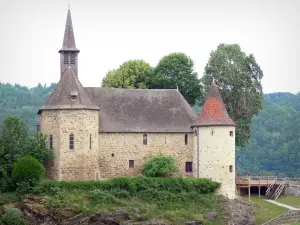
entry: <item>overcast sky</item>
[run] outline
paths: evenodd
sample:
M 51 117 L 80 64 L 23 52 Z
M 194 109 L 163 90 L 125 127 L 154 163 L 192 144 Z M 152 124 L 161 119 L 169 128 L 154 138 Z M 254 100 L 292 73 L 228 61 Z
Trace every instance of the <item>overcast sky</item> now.
M 161 57 L 173 52 L 183 52 L 192 58 L 195 63 L 195 70 L 202 75 L 211 51 L 216 49 L 219 43 L 238 43 L 247 54 L 253 53 L 264 72 L 263 85 L 264 93 L 277 92 L 288 92 L 297 93 L 300 89 L 300 1 L 294 0 L 226 0 L 78 0 L 71 0 L 71 11 L 77 48 L 81 50 L 79 57 L 79 78 L 83 86 L 100 86 L 102 79 L 108 70 L 114 69 L 124 62 L 130 59 L 143 59 L 153 66 L 157 64 Z M 60 76 L 59 57 L 58 51 L 62 44 L 69 0 L 0 0 L 0 82 L 17 83 L 31 87 L 36 86 L 39 82 L 49 84 L 53 82 L 58 82 Z

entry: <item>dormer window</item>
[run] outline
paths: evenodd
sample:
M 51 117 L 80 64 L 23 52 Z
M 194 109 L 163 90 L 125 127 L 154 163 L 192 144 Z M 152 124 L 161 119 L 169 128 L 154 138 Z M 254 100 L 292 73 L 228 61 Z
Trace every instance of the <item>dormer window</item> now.
M 76 91 L 71 91 L 71 100 L 73 101 L 77 101 L 78 97 L 78 92 Z

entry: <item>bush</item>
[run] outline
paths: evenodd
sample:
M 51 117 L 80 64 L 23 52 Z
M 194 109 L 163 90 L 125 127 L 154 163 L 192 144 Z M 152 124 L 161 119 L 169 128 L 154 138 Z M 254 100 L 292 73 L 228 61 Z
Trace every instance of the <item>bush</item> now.
M 2 222 L 6 225 L 25 225 L 24 215 L 22 213 L 19 209 L 15 208 L 8 208 L 7 210 L 2 217 Z
M 34 186 L 42 180 L 45 174 L 45 169 L 43 165 L 36 159 L 31 156 L 26 156 L 19 159 L 13 164 L 12 171 L 12 177 L 13 181 L 17 184 L 18 190 L 18 191 L 22 192 L 26 192 L 28 191 Z
M 168 191 L 172 193 L 190 192 L 194 192 L 202 194 L 214 193 L 219 186 L 219 184 L 209 179 L 201 178 L 151 178 L 143 176 L 138 176 L 136 177 L 126 177 L 114 178 L 109 180 L 99 181 L 63 181 L 45 180 L 39 185 L 39 189 L 43 192 L 54 194 L 63 190 L 69 191 L 76 190 L 84 191 L 88 191 L 96 189 L 106 191 L 113 193 L 120 191 L 124 191 L 128 192 L 130 196 L 135 196 L 137 193 L 145 191 L 150 189 L 154 189 L 158 191 Z
M 169 176 L 173 173 L 178 171 L 177 167 L 175 165 L 175 161 L 172 157 L 168 156 L 157 156 L 150 158 L 145 164 L 143 174 L 144 175 L 148 177 L 162 177 Z

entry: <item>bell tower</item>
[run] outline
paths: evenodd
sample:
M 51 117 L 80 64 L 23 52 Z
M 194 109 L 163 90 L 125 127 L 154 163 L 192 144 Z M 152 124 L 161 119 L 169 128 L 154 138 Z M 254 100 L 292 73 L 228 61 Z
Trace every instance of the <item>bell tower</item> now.
M 78 76 L 78 54 L 80 50 L 76 48 L 74 33 L 71 16 L 70 9 L 68 11 L 64 35 L 63 44 L 62 48 L 59 50 L 60 56 L 60 58 L 61 78 L 64 73 L 66 69 L 70 66 L 74 72 L 77 78 Z

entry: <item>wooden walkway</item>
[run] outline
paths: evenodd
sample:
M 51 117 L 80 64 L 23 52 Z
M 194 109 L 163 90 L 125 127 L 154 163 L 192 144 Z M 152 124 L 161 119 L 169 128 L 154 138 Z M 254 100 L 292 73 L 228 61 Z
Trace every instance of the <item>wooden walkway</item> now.
M 286 186 L 293 185 L 300 185 L 300 179 L 298 178 L 279 178 L 275 176 L 238 176 L 236 179 L 236 185 L 239 195 L 241 195 L 241 191 L 243 191 L 247 190 L 250 200 L 251 191 L 251 187 L 255 187 L 258 188 L 259 199 L 260 198 L 261 192 L 261 188 L 265 188 L 266 190 L 266 197 L 269 198 L 278 198 L 278 197 Z

